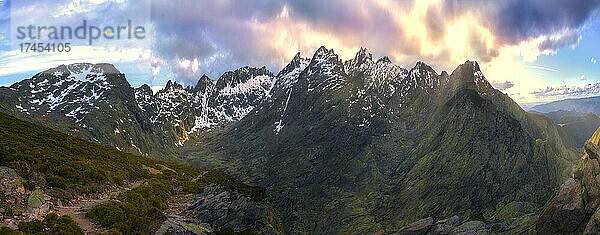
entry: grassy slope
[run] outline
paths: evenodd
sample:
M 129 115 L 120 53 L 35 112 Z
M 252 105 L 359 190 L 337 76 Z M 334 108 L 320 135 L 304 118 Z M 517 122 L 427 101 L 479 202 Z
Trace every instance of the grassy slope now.
M 262 188 L 249 186 L 238 181 L 226 173 L 218 170 L 210 170 L 206 172 L 200 169 L 180 166 L 172 163 L 157 161 L 119 151 L 80 139 L 18 119 L 0 112 L 0 165 L 16 169 L 20 175 L 28 181 L 47 190 L 51 195 L 60 199 L 73 199 L 81 193 L 95 193 L 108 184 L 121 184 L 145 179 L 148 184 L 119 195 L 120 202 L 110 202 L 110 205 L 102 205 L 95 209 L 89 215 L 93 221 L 108 227 L 128 233 L 149 233 L 159 225 L 165 217 L 162 213 L 170 196 L 169 190 L 182 185 L 184 193 L 199 193 L 205 186 L 215 183 L 223 185 L 229 190 L 235 190 L 258 201 L 263 200 L 265 194 Z M 151 174 L 143 165 L 162 170 L 162 174 Z M 109 218 L 120 220 L 127 217 L 126 223 L 118 223 Z M 194 182 L 190 181 L 203 173 L 205 174 Z M 162 166 L 172 169 L 167 171 Z M 116 206 L 120 210 L 113 210 Z

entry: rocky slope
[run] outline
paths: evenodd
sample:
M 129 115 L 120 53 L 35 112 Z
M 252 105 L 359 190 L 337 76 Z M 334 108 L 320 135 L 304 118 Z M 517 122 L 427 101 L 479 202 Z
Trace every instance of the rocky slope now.
M 285 86 L 275 85 L 270 102 L 265 102 L 229 128 L 198 148 L 201 153 L 195 161 L 222 165 L 241 177 L 281 191 L 274 198 L 288 231 L 293 232 L 360 233 L 398 229 L 407 224 L 428 216 L 441 219 L 457 215 L 464 221 L 480 218 L 492 218 L 495 211 L 512 202 L 528 203 L 539 206 L 568 175 L 570 162 L 576 158 L 572 148 L 563 139 L 555 124 L 544 116 L 526 113 L 506 95 L 495 89 L 488 83 L 476 62 L 467 61 L 450 74 L 437 72 L 421 61 L 409 70 L 399 67 L 385 57 L 375 61 L 366 49 L 361 49 L 352 60 L 342 62 L 334 51 L 322 47 L 309 59 L 295 58 L 278 76 L 288 80 Z

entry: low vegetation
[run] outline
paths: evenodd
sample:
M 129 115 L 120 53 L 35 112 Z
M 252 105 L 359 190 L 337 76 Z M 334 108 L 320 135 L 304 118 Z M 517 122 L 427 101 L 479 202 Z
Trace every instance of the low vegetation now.
M 42 220 L 33 220 L 19 223 L 17 230 L 14 230 L 6 227 L 0 228 L 0 234 L 5 234 L 9 235 L 13 234 L 17 235 L 22 234 L 68 234 L 75 235 L 84 234 L 82 229 L 78 225 L 75 221 L 68 216 L 59 216 L 54 213 L 50 213 Z
M 266 196 L 263 188 L 247 185 L 237 180 L 225 172 L 218 170 L 208 170 L 186 167 L 167 162 L 157 161 L 126 153 L 94 143 L 79 139 L 53 130 L 20 120 L 0 112 L 0 166 L 7 166 L 15 169 L 25 180 L 25 187 L 31 189 L 38 187 L 45 188 L 56 197 L 72 196 L 98 192 L 108 185 L 124 185 L 128 183 L 143 181 L 143 185 L 131 190 L 118 194 L 118 200 L 98 205 L 89 210 L 87 214 L 91 221 L 113 231 L 128 234 L 151 234 L 166 218 L 163 212 L 168 206 L 168 202 L 175 188 L 180 188 L 182 193 L 200 193 L 204 187 L 213 184 L 220 184 L 229 190 L 235 190 L 257 201 L 262 201 Z M 52 229 L 66 229 L 66 234 L 77 234 L 76 229 L 69 226 L 68 219 L 50 214 L 51 218 L 43 221 L 32 221 L 21 224 L 18 231 L 33 233 L 52 231 Z M 0 232 L 9 232 L 12 230 L 5 229 Z

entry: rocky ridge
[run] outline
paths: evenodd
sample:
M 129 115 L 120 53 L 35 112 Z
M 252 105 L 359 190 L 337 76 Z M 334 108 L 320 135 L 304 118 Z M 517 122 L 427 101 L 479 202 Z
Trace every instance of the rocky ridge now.
M 535 227 L 538 234 L 566 234 L 570 233 L 583 234 L 600 234 L 600 183 L 599 179 L 600 171 L 599 163 L 600 149 L 600 127 L 585 144 L 585 151 L 579 163 L 576 167 L 571 178 L 564 182 L 550 203 L 545 207 L 540 215 Z

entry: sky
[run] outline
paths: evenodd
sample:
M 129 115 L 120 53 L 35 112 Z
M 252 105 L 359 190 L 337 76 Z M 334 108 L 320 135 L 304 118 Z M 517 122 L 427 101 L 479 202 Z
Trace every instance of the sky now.
M 147 84 L 157 90 L 169 80 L 175 80 L 185 85 L 193 85 L 204 74 L 216 80 L 225 72 L 244 66 L 266 67 L 276 74 L 298 52 L 309 58 L 319 46 L 331 47 L 343 59 L 351 59 L 362 46 L 368 48 L 375 58 L 387 56 L 395 63 L 409 69 L 419 60 L 431 65 L 439 74 L 443 70 L 450 72 L 467 60 L 477 60 L 484 74 L 494 87 L 506 93 L 523 106 L 560 99 L 600 95 L 600 20 L 597 16 L 600 8 L 600 0 L 570 0 L 431 1 L 355 0 L 308 0 L 304 1 L 284 0 L 245 1 L 165 0 L 0 0 L 0 85 L 8 85 L 31 76 L 40 71 L 63 64 L 82 62 L 98 63 L 102 62 L 113 63 L 127 78 L 132 86 Z M 79 27 L 85 19 L 87 26 L 107 27 L 131 26 L 126 29 L 142 27 L 145 33 L 143 39 L 110 39 L 102 37 L 90 43 L 89 39 L 45 39 L 20 38 L 18 27 L 62 26 Z M 70 43 L 73 49 L 69 52 L 21 52 L 21 43 L 40 43 Z

